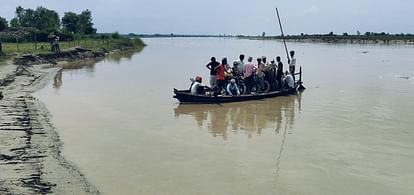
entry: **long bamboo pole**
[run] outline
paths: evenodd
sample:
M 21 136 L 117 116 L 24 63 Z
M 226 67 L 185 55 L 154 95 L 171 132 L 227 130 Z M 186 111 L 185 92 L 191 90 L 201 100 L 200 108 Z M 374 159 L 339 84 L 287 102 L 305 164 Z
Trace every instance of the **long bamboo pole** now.
M 282 26 L 278 10 L 276 7 L 276 11 L 277 15 L 280 28 L 281 32 L 281 36 L 283 41 L 287 57 L 288 61 L 289 63 L 290 61 L 290 60 L 287 47 L 284 37 L 283 29 Z

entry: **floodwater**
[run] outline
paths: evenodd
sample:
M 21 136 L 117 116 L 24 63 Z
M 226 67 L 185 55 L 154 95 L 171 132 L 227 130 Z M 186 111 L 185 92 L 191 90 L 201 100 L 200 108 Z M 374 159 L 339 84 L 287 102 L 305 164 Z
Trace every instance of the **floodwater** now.
M 226 55 L 233 62 L 241 52 L 256 57 L 264 55 L 271 59 L 280 54 L 287 68 L 283 44 L 276 41 L 244 40 L 215 38 L 166 38 L 162 39 L 145 39 L 147 46 L 141 53 L 110 57 L 104 61 L 81 68 L 65 70 L 47 86 L 35 94 L 47 107 L 53 116 L 51 120 L 64 143 L 62 154 L 77 166 L 90 182 L 104 194 L 217 194 L 221 195 L 242 194 L 413 194 L 414 190 L 414 52 L 414 46 L 392 45 L 380 45 L 288 43 L 288 47 L 297 51 L 297 65 L 303 66 L 305 91 L 301 94 L 256 101 L 215 105 L 180 105 L 173 97 L 173 88 L 188 88 L 190 83 L 188 78 L 201 74 L 208 84 L 208 72 L 205 66 L 212 55 L 220 58 Z

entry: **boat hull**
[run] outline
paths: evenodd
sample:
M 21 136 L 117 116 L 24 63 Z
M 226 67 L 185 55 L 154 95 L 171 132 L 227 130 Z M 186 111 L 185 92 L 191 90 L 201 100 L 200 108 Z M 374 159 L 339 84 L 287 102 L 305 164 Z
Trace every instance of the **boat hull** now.
M 275 91 L 266 93 L 251 94 L 236 96 L 218 96 L 196 95 L 192 95 L 189 90 L 180 90 L 174 89 L 174 94 L 175 92 L 174 98 L 175 98 L 181 103 L 208 103 L 206 104 L 223 103 L 236 102 L 254 100 L 258 100 L 262 99 L 288 95 L 295 94 L 298 92 L 300 86 L 296 86 L 295 88 L 292 88 L 279 91 Z

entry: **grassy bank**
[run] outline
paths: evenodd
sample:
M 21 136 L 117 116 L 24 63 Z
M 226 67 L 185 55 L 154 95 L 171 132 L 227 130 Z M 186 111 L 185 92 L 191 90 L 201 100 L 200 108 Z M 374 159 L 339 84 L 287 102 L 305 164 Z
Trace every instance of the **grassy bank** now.
M 145 46 L 144 42 L 140 39 L 117 38 L 119 39 L 86 39 L 71 41 L 65 41 L 59 43 L 61 51 L 62 50 L 74 47 L 80 47 L 93 50 L 94 51 L 103 51 L 101 50 L 111 51 L 115 49 L 131 48 L 132 49 L 141 49 Z M 30 54 L 45 53 L 51 53 L 51 45 L 47 42 L 27 42 L 25 43 L 2 43 L 2 50 L 4 54 L 3 59 L 18 55 L 30 53 Z

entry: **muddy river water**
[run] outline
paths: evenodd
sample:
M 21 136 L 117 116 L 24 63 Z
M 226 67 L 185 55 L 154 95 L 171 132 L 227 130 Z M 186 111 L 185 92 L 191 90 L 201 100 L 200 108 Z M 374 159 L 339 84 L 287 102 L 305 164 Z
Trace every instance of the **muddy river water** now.
M 208 84 L 208 72 L 205 66 L 212 55 L 220 58 L 226 55 L 233 62 L 241 52 L 252 57 L 267 56 L 269 60 L 279 54 L 287 66 L 282 42 L 213 38 L 166 38 L 162 39 L 143 39 L 148 46 L 140 53 L 109 57 L 105 60 L 81 69 L 66 69 L 47 86 L 34 95 L 47 105 L 52 116 L 51 120 L 63 143 L 63 155 L 77 166 L 90 182 L 104 194 L 218 194 L 222 195 L 237 194 L 412 194 L 414 190 L 414 76 L 414 46 L 380 45 L 288 43 L 288 47 L 297 52 L 297 66 L 303 66 L 305 91 L 301 94 L 256 101 L 215 105 L 180 105 L 173 97 L 172 88 L 188 88 L 189 78 L 200 74 Z

